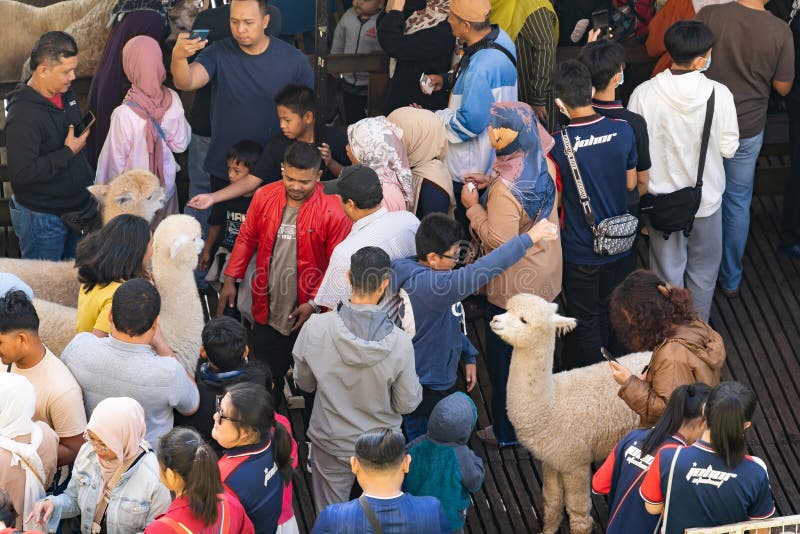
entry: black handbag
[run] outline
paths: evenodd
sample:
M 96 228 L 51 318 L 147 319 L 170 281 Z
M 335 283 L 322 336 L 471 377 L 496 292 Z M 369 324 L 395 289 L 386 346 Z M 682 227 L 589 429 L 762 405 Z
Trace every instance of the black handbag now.
M 690 237 L 695 217 L 700 205 L 702 197 L 703 176 L 710 135 L 710 130 L 714 112 L 715 94 L 713 89 L 706 105 L 706 113 L 701 142 L 700 158 L 698 168 L 696 183 L 694 187 L 686 187 L 668 194 L 654 195 L 649 193 L 642 196 L 640 204 L 640 212 L 649 218 L 650 225 L 655 229 L 663 233 L 664 239 L 668 239 L 672 232 L 682 231 L 685 236 Z
M 84 209 L 67 213 L 60 215 L 61 220 L 69 230 L 82 236 L 84 236 L 98 229 L 102 226 L 102 220 L 98 204 L 94 197 L 90 197 L 90 203 Z

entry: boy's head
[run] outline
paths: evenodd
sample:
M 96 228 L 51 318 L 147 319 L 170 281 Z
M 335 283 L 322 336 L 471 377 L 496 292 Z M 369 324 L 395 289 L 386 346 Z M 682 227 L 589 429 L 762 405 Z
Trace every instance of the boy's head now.
M 213 368 L 221 372 L 233 371 L 241 368 L 244 364 L 249 351 L 247 343 L 247 333 L 245 328 L 241 323 L 230 317 L 222 316 L 211 319 L 204 327 L 202 333 L 202 346 L 200 350 L 201 357 L 208 360 Z
M 237 143 L 230 148 L 227 156 L 228 176 L 229 180 L 233 183 L 247 176 L 259 158 L 262 151 L 262 147 L 258 142 L 250 140 L 245 140 Z
M 372 296 L 376 302 L 380 299 L 388 285 L 391 268 L 391 260 L 387 253 L 379 247 L 370 246 L 359 249 L 351 257 L 351 262 L 348 277 L 351 283 L 352 293 L 358 296 L 365 297 Z
M 144 338 L 140 341 L 149 343 L 156 330 L 161 303 L 160 296 L 153 284 L 142 278 L 129 280 L 118 287 L 112 299 L 111 318 L 112 333 L 120 334 L 135 338 Z
M 314 112 L 315 108 L 315 96 L 312 89 L 302 84 L 293 83 L 282 88 L 274 97 L 281 130 L 285 137 L 291 140 L 300 138 L 313 131 L 315 118 Z
M 312 195 L 322 174 L 320 169 L 321 161 L 321 155 L 317 147 L 312 144 L 294 140 L 287 148 L 284 157 L 282 179 L 288 197 L 292 200 L 298 202 L 304 201 Z
M 592 78 L 588 68 L 578 60 L 569 60 L 557 64 L 554 69 L 552 80 L 553 90 L 557 106 L 562 113 L 569 116 L 568 108 L 574 109 L 591 105 L 592 93 Z
M 355 474 L 360 485 L 366 492 L 366 487 L 377 480 L 385 481 L 390 480 L 397 484 L 398 491 L 405 475 L 409 469 L 411 458 L 406 452 L 406 440 L 401 432 L 388 428 L 376 428 L 363 433 L 357 440 L 355 446 L 355 454 L 351 459 L 351 470 Z
M 664 38 L 665 48 L 672 58 L 675 66 L 685 70 L 696 70 L 705 71 L 711 64 L 711 50 L 715 40 L 713 32 L 703 22 L 691 20 L 675 22 L 666 32 Z
M 384 0 L 353 0 L 353 8 L 356 15 L 363 18 L 367 18 L 377 14 L 384 8 Z
M 598 91 L 605 90 L 613 83 L 614 88 L 622 84 L 624 79 L 625 53 L 624 48 L 618 42 L 604 39 L 587 44 L 579 54 L 579 61 L 587 67 L 590 73 L 592 85 Z
M 38 338 L 39 319 L 36 311 L 32 303 L 24 292 L 20 290 L 10 290 L 0 300 L 0 359 L 3 365 L 10 365 L 29 355 L 30 348 L 39 347 Z
M 417 258 L 423 264 L 435 270 L 441 271 L 452 270 L 463 260 L 465 249 L 463 245 L 463 230 L 461 224 L 442 213 L 432 213 L 425 217 L 418 228 L 415 239 Z

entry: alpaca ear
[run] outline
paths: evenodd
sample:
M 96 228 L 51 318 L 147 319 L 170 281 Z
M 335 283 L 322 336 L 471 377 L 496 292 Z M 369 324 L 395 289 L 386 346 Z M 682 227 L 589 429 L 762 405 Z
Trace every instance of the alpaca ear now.
M 555 327 L 557 335 L 562 335 L 567 333 L 573 330 L 577 325 L 576 319 L 562 316 L 558 314 L 554 314 L 552 321 Z
M 109 187 L 107 184 L 94 184 L 87 187 L 88 191 L 94 196 L 100 206 L 104 206 L 105 202 L 105 197 Z
M 182 246 L 188 243 L 192 243 L 193 240 L 188 236 L 182 234 L 175 237 L 170 243 L 170 258 L 174 260 L 177 256 Z

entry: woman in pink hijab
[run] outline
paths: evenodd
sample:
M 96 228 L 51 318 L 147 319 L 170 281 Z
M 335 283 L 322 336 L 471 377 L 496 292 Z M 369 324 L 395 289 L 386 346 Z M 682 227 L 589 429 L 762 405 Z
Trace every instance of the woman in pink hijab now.
M 189 144 L 191 129 L 184 115 L 184 109 L 177 93 L 163 85 L 166 75 L 161 50 L 157 41 L 149 36 L 138 36 L 129 40 L 123 48 L 123 69 L 132 86 L 128 91 L 122 104 L 113 111 L 109 131 L 98 160 L 96 183 L 108 183 L 121 173 L 135 168 L 146 169 L 155 174 L 166 191 L 167 205 L 156 217 L 155 224 L 166 215 L 177 212 L 175 181 L 178 166 L 172 153 L 185 151 Z

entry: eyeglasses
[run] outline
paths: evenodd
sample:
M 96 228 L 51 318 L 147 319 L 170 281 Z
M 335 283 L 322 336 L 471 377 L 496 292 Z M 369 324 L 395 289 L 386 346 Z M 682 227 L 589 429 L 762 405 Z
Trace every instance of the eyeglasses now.
M 232 418 L 223 414 L 221 406 L 221 401 L 222 397 L 217 395 L 216 400 L 216 413 L 220 420 L 226 420 L 230 421 L 234 423 L 241 423 L 241 420 Z
M 92 444 L 98 454 L 103 454 L 107 453 L 110 449 L 106 445 L 99 441 L 92 438 L 87 429 L 83 434 L 84 440 Z

